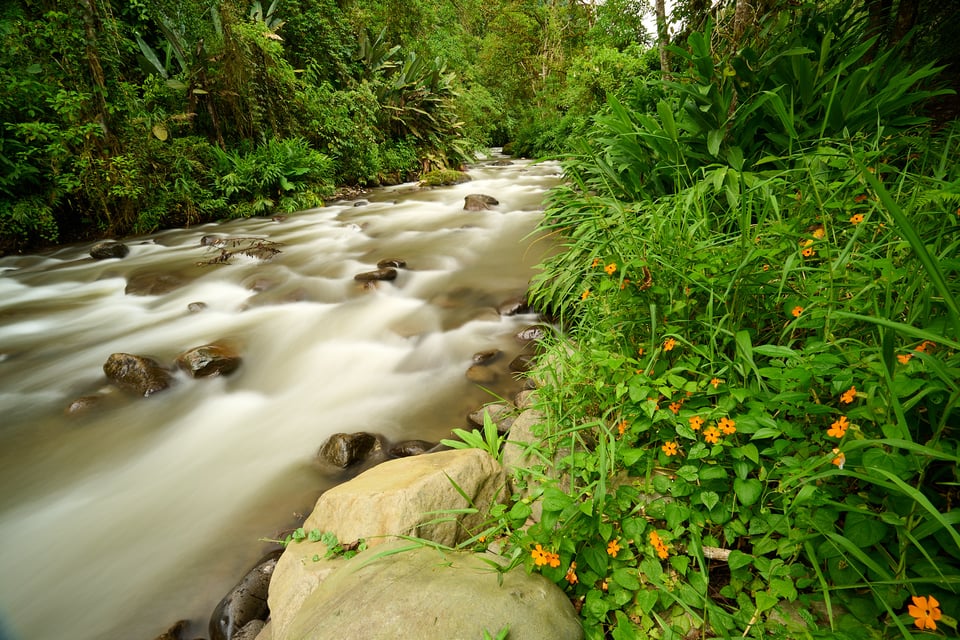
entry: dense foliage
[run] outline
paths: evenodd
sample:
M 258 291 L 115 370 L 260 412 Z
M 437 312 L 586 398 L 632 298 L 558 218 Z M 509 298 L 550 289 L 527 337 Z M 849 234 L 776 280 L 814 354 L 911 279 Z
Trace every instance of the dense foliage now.
M 960 598 L 960 511 L 957 507 L 960 407 L 960 169 L 960 131 L 953 122 L 929 123 L 922 110 L 942 93 L 935 82 L 939 69 L 897 46 L 878 49 L 868 12 L 845 4 L 770 14 L 736 40 L 723 15 L 670 49 L 676 71 L 640 87 L 621 80 L 587 124 L 564 167 L 570 182 L 552 194 L 544 226 L 566 249 L 543 264 L 532 295 L 560 326 L 535 373 L 545 443 L 527 495 L 496 515 L 491 531 L 504 534 L 514 559 L 558 582 L 579 606 L 588 638 L 700 637 L 877 638 L 956 633 Z M 542 520 L 529 527 L 532 502 L 542 507 Z

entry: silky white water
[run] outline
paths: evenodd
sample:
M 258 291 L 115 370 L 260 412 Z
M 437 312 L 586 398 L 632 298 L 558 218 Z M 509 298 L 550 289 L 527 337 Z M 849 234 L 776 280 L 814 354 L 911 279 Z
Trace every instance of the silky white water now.
M 152 639 L 182 617 L 192 621 L 186 637 L 206 636 L 207 620 L 219 600 L 270 545 L 262 541 L 295 526 L 323 490 L 337 480 L 314 461 L 318 448 L 332 432 L 374 431 L 393 442 L 409 439 L 439 440 L 465 424 L 464 415 L 495 398 L 464 377 L 475 352 L 502 349 L 494 391 L 507 394 L 517 387 L 506 366 L 525 346 L 513 336 L 537 318 L 499 315 L 497 305 L 525 291 L 534 267 L 551 249 L 549 241 L 534 235 L 545 190 L 558 183 L 557 165 L 519 162 L 497 167 L 490 159 L 471 168 L 471 183 L 428 190 L 410 184 L 374 191 L 365 207 L 345 202 L 275 220 L 253 219 L 125 239 L 131 251 L 124 259 L 92 260 L 88 245 L 67 247 L 44 255 L 0 258 L 0 635 L 25 640 Z M 84 415 L 65 415 L 72 400 L 106 388 L 102 366 L 112 352 L 146 355 L 167 366 L 184 350 L 214 341 L 233 345 L 244 358 L 239 371 L 228 377 L 194 380 L 179 372 L 172 388 L 143 399 L 113 393 Z M 268 262 L 239 257 L 229 264 L 201 265 L 220 253 L 200 240 L 211 235 L 269 239 L 282 251 Z M 397 279 L 366 289 L 352 278 L 387 257 L 407 260 Z M 154 296 L 126 294 L 129 282 L 174 275 L 180 286 Z M 488 212 L 463 211 L 464 195 L 491 194 L 501 203 Z M 187 311 L 194 301 L 207 305 L 201 312 Z

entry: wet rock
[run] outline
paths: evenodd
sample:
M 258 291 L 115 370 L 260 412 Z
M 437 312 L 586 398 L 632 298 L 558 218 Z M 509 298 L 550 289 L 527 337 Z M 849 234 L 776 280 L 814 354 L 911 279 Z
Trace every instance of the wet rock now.
M 226 239 L 224 236 L 212 235 L 206 235 L 201 238 L 200 242 L 201 246 L 223 247 L 226 243 Z
M 254 620 L 266 620 L 269 612 L 267 602 L 269 584 L 282 550 L 277 550 L 262 558 L 221 601 L 213 612 L 209 625 L 210 640 L 236 640 L 241 629 Z
M 95 244 L 89 251 L 89 255 L 96 260 L 100 260 L 114 258 L 120 259 L 125 257 L 129 252 L 129 247 L 121 242 L 111 241 L 103 241 Z
M 255 640 L 266 624 L 266 622 L 262 620 L 252 620 L 245 625 L 231 640 Z
M 145 273 L 132 276 L 128 281 L 125 290 L 126 295 L 162 295 L 180 287 L 184 284 L 184 279 L 176 275 L 161 273 Z
M 352 207 L 360 207 L 368 205 L 370 203 L 366 200 L 362 199 L 353 203 Z
M 510 166 L 514 164 L 513 161 L 505 159 L 501 159 L 494 162 L 493 165 L 498 167 L 505 166 Z
M 465 197 L 464 211 L 480 211 L 489 210 L 491 207 L 499 204 L 498 200 L 491 196 L 483 194 L 470 194 Z
M 381 260 L 376 264 L 379 269 L 393 268 L 400 269 L 406 267 L 406 261 L 402 259 L 396 258 L 390 258 Z
M 469 423 L 482 428 L 484 424 L 484 414 L 486 413 L 497 426 L 498 432 L 502 434 L 508 432 L 513 422 L 513 418 L 511 415 L 513 408 L 504 403 L 491 404 L 468 414 L 467 418 Z
M 434 443 L 422 440 L 408 440 L 396 444 L 388 449 L 388 455 L 393 458 L 400 458 L 421 455 L 431 450 L 436 445 Z
M 540 341 L 544 339 L 546 335 L 544 327 L 535 325 L 526 328 L 517 333 L 515 337 L 519 340 L 525 342 Z
M 208 344 L 191 349 L 177 356 L 176 361 L 179 367 L 195 378 L 231 374 L 240 366 L 242 359 L 237 353 L 228 347 L 217 344 Z
M 502 316 L 512 316 L 520 314 L 527 314 L 533 311 L 528 303 L 526 295 L 521 295 L 502 302 L 498 307 L 498 313 Z
M 509 365 L 510 370 L 519 373 L 524 373 L 532 369 L 534 362 L 534 356 L 527 354 L 521 354 L 512 360 Z
M 124 390 L 146 397 L 169 387 L 172 383 L 172 375 L 151 358 L 125 353 L 113 353 L 102 367 L 109 381 Z
M 397 275 L 397 269 L 390 267 L 380 268 L 373 271 L 361 273 L 354 276 L 355 280 L 363 282 L 382 281 L 391 281 L 396 279 Z
M 88 395 L 74 399 L 63 412 L 69 416 L 73 416 L 85 414 L 100 405 L 103 400 L 103 395 Z
M 157 636 L 155 640 L 181 640 L 183 631 L 188 625 L 187 619 L 178 621 L 166 631 L 158 636 Z
M 352 433 L 354 434 L 337 433 L 330 436 L 320 449 L 318 457 L 323 461 L 341 468 L 345 468 L 369 458 L 372 454 L 382 449 L 382 442 L 376 435 L 365 432 Z
M 188 304 L 187 308 L 190 313 L 197 313 L 206 309 L 208 305 L 203 302 L 192 302 Z
M 502 353 L 498 348 L 479 352 L 473 354 L 472 359 L 473 363 L 479 365 L 483 365 L 491 363 L 497 359 Z
M 497 378 L 497 373 L 492 369 L 483 365 L 471 365 L 466 372 L 466 376 L 469 381 L 479 384 L 488 384 L 494 382 Z

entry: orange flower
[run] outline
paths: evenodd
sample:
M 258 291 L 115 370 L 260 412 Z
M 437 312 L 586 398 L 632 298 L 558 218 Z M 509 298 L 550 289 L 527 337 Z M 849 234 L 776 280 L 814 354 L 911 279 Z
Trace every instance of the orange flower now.
M 827 432 L 828 437 L 842 438 L 845 434 L 849 426 L 846 416 L 841 416 L 839 419 L 833 422 Z
M 730 435 L 736 432 L 735 422 L 727 417 L 724 417 L 719 421 L 718 426 L 724 435 Z
M 908 613 L 915 619 L 914 622 L 918 629 L 936 630 L 936 621 L 941 619 L 942 614 L 939 608 L 939 603 L 934 597 L 912 596 L 912 604 L 908 606 Z
M 667 547 L 656 531 L 651 531 L 649 537 L 650 543 L 655 549 L 660 559 L 665 559 L 670 555 Z
M 629 278 L 625 278 L 621 283 L 620 285 L 620 289 L 623 290 L 625 289 L 627 285 L 629 285 L 631 281 L 630 280 Z
M 723 381 L 716 377 L 714 377 L 710 380 L 710 384 L 715 388 L 716 390 Z
M 576 562 L 572 562 L 566 574 L 565 579 L 572 585 L 578 583 L 578 577 L 575 572 L 576 566 Z
M 835 456 L 831 462 L 835 465 L 842 470 L 844 466 L 846 459 L 844 454 L 838 448 L 834 448 L 832 451 Z
M 840 399 L 841 403 L 848 404 L 852 403 L 854 401 L 856 394 L 856 390 L 855 386 L 851 386 L 851 388 L 842 394 L 841 393 Z
M 645 353 L 645 349 L 642 347 L 641 346 L 638 350 L 638 356 L 642 357 Z
M 803 313 L 804 309 L 802 306 L 797 305 L 792 309 L 791 313 L 793 317 L 797 318 Z
M 604 270 L 608 275 L 612 275 L 616 272 L 617 268 L 617 267 L 616 263 L 611 263 L 607 265 L 606 265 L 604 269 Z
M 593 268 L 597 267 L 600 263 L 601 261 L 599 257 L 595 257 L 592 262 L 591 267 Z
M 610 541 L 608 545 L 607 550 L 608 555 L 615 558 L 621 548 L 616 539 L 611 541 Z
M 811 247 L 806 247 L 801 252 L 804 257 L 812 257 L 816 255 L 816 251 Z
M 936 343 L 928 340 L 925 340 L 914 350 L 920 353 L 928 353 L 932 351 L 936 347 Z
M 910 360 L 913 356 L 913 354 L 906 353 L 908 354 L 898 354 L 896 357 L 900 363 L 906 365 Z
M 763 264 L 762 266 L 762 270 L 766 272 L 767 271 L 769 271 L 770 267 L 770 265 L 768 264 Z
M 699 416 L 693 416 L 689 418 L 689 423 L 692 430 L 697 431 L 701 428 L 704 422 L 703 418 Z
M 559 554 L 555 553 L 548 553 L 548 561 L 551 567 L 554 568 L 559 567 L 560 561 Z
M 661 447 L 666 456 L 670 457 L 678 454 L 678 447 L 676 443 L 672 441 L 668 441 Z
M 813 237 L 817 239 L 823 239 L 825 236 L 825 230 L 822 225 L 815 228 L 812 233 Z
M 541 566 L 547 564 L 548 561 L 545 555 L 549 552 L 544 551 L 541 545 L 537 544 L 533 550 L 531 550 L 531 555 L 533 559 L 536 566 Z
M 590 294 L 590 290 L 589 289 L 585 289 L 581 295 L 581 300 L 585 300 Z
M 619 436 L 623 436 L 629 426 L 627 421 L 623 418 L 617 425 Z
M 719 437 L 721 432 L 715 427 L 711 426 L 704 431 L 704 438 L 707 443 L 716 444 L 719 442 Z
M 850 224 L 856 225 L 860 223 L 864 220 L 864 218 L 863 214 L 854 214 L 849 220 Z
M 678 401 L 670 404 L 668 408 L 672 411 L 675 415 L 678 414 L 680 409 L 681 409 L 683 403 L 682 401 Z
M 676 343 L 675 338 L 667 338 L 663 345 L 663 351 L 671 351 L 675 347 Z

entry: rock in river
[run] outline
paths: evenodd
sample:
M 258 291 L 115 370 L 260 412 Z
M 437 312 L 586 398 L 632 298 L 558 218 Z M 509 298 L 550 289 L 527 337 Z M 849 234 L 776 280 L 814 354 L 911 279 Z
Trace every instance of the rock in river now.
M 267 601 L 268 589 L 273 572 L 282 550 L 277 550 L 262 558 L 221 601 L 212 614 L 209 626 L 211 640 L 233 640 L 245 625 L 254 620 L 265 620 L 269 614 Z
M 169 387 L 172 382 L 171 374 L 152 359 L 147 357 L 124 353 L 113 353 L 102 367 L 109 381 L 124 390 L 146 397 Z
M 195 378 L 222 375 L 228 375 L 236 370 L 242 362 L 241 357 L 233 350 L 225 346 L 217 344 L 209 344 L 196 347 L 178 355 L 176 359 L 178 366 Z
M 129 252 L 128 246 L 120 242 L 114 241 L 103 241 L 95 244 L 90 250 L 89 255 L 96 260 L 115 258 L 124 258 Z
M 367 459 L 372 454 L 382 449 L 382 444 L 379 438 L 373 434 L 365 432 L 352 433 L 354 434 L 339 433 L 333 434 L 322 446 L 318 454 L 319 459 L 338 467 L 344 468 Z

